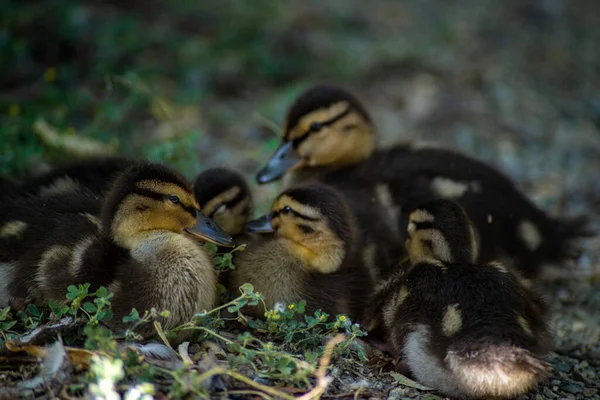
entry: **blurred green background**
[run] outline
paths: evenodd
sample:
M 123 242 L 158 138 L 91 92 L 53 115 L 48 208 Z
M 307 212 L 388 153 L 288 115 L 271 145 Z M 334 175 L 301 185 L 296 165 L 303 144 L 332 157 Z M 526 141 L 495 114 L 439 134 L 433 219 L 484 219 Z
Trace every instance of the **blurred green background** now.
M 406 139 L 435 140 L 475 155 L 506 170 L 535 201 L 557 211 L 598 212 L 600 184 L 596 177 L 600 164 L 600 3 L 596 0 L 485 0 L 327 1 L 210 0 L 198 1 L 9 1 L 0 2 L 0 173 L 17 177 L 46 168 L 54 162 L 95 153 L 116 153 L 161 160 L 177 168 L 191 178 L 206 166 L 229 165 L 242 169 L 250 178 L 278 144 L 277 128 L 294 97 L 309 84 L 325 81 L 343 84 L 364 98 L 379 128 L 382 146 Z M 276 185 L 258 189 L 257 196 L 271 197 Z

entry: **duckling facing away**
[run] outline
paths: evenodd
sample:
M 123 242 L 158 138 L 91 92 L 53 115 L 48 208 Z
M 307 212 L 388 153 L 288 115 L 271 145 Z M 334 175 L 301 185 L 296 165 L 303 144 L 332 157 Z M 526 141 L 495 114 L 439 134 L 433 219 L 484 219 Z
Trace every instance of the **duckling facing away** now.
M 546 320 L 546 306 L 527 282 L 499 263 L 475 264 L 477 256 L 472 227 L 462 209 L 450 200 L 438 200 L 421 206 L 410 213 L 407 246 L 410 258 L 406 266 L 377 291 L 375 305 L 387 334 L 387 340 L 394 354 L 417 380 L 448 395 L 466 398 L 510 398 L 531 390 L 547 373 L 547 365 L 541 358 L 551 350 L 551 337 Z
M 578 253 L 572 242 L 580 236 L 589 236 L 585 218 L 561 219 L 549 217 L 524 196 L 506 176 L 490 166 L 454 151 L 411 144 L 402 144 L 383 150 L 375 150 L 375 129 L 370 116 L 359 100 L 343 89 L 328 85 L 316 85 L 302 93 L 289 110 L 284 122 L 282 144 L 265 167 L 257 175 L 257 182 L 264 183 L 274 181 L 285 175 L 285 181 L 292 183 L 313 177 L 340 190 L 348 198 L 359 192 L 367 193 L 369 200 L 358 202 L 364 208 L 371 202 L 370 208 L 379 206 L 388 211 L 388 220 L 397 222 L 401 235 L 407 222 L 407 212 L 422 203 L 439 198 L 454 199 L 465 209 L 480 234 L 479 252 L 481 261 L 491 261 L 501 256 L 513 262 L 526 276 L 533 277 L 539 272 L 541 263 L 554 263 L 575 257 Z M 359 220 L 366 232 L 375 232 L 372 226 Z M 378 219 L 376 225 L 382 225 Z
M 6 284 L 0 286 L 0 306 L 29 303 L 45 304 L 50 300 L 63 301 L 68 285 L 89 283 L 94 287 L 105 286 L 115 294 L 112 301 L 114 318 L 106 323 L 115 330 L 123 330 L 122 319 L 134 307 L 140 311 L 152 308 L 170 310 L 171 314 L 161 321 L 166 330 L 184 323 L 197 312 L 212 308 L 216 294 L 216 276 L 211 258 L 205 253 L 199 240 L 210 241 L 223 246 L 232 246 L 232 240 L 212 221 L 201 214 L 190 185 L 183 177 L 163 165 L 141 162 L 127 169 L 119 175 L 103 201 L 89 191 L 81 190 L 73 194 L 61 194 L 65 201 L 72 197 L 89 203 L 84 208 L 101 201 L 101 219 L 63 207 L 54 212 L 43 205 L 53 205 L 39 198 L 38 208 L 31 206 L 21 211 L 28 214 L 30 224 L 20 224 L 19 237 L 26 241 L 23 252 L 16 260 L 0 264 L 0 275 Z M 152 326 L 145 326 L 139 332 L 144 335 L 152 335 Z M 11 227 L 20 220 L 17 213 Z
M 359 238 L 352 213 L 342 196 L 328 187 L 317 184 L 304 184 L 292 187 L 278 196 L 272 205 L 270 213 L 245 225 L 247 231 L 261 234 L 259 238 L 250 241 L 244 251 L 236 253 L 234 260 L 236 268 L 231 274 L 230 286 L 233 291 L 246 282 L 253 284 L 256 291 L 264 295 L 267 308 L 274 308 L 277 303 L 290 304 L 306 299 L 309 314 L 319 309 L 331 315 L 344 314 L 359 322 L 371 288 L 369 276 L 357 255 Z M 260 318 L 264 312 L 261 307 L 254 307 L 249 313 Z

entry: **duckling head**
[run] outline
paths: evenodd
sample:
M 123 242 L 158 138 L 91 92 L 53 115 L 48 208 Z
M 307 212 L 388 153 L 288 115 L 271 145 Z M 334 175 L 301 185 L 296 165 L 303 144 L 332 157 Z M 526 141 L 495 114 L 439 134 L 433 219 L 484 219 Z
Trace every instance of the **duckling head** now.
M 253 209 L 253 204 L 251 194 L 245 179 L 239 172 L 226 168 L 213 168 L 205 171 L 198 175 L 194 182 L 194 191 L 196 199 L 200 207 L 201 212 L 213 220 L 226 232 L 231 235 L 238 235 L 244 230 L 244 224 L 248 221 Z
M 256 177 L 258 183 L 263 184 L 279 179 L 285 172 L 310 167 L 341 167 L 354 164 L 369 157 L 375 149 L 374 128 L 369 114 L 357 98 L 345 90 L 338 87 L 323 84 L 311 87 L 300 95 L 289 110 L 284 121 L 282 143 L 265 167 L 260 170 Z
M 475 262 L 478 256 L 478 246 L 475 231 L 471 222 L 461 207 L 451 200 L 436 200 L 422 205 L 413 210 L 409 216 L 409 223 L 407 228 L 408 236 L 406 247 L 413 264 L 433 259 L 448 263 L 466 263 L 471 264 Z
M 102 212 L 102 231 L 110 236 L 114 242 L 125 248 L 133 248 L 140 239 L 152 234 L 170 232 L 184 235 L 223 246 L 233 246 L 233 240 L 217 224 L 201 213 L 191 186 L 184 177 L 163 165 L 151 163 L 139 163 L 123 172 L 115 181 L 105 201 Z
M 281 240 L 292 255 L 301 261 L 308 270 L 325 274 L 336 272 L 340 267 L 345 258 L 351 256 L 355 250 L 356 232 L 355 223 L 349 208 L 342 197 L 334 190 L 323 185 L 313 183 L 296 185 L 280 194 L 273 203 L 270 213 L 246 224 L 245 230 L 249 232 L 264 233 L 271 233 Z

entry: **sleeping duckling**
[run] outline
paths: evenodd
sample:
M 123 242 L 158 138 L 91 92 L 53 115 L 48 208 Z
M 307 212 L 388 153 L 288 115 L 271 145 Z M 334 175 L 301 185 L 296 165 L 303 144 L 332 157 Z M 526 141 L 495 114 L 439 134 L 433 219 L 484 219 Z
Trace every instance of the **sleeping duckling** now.
M 401 235 L 407 222 L 407 211 L 426 201 L 442 198 L 455 200 L 465 209 L 481 236 L 479 246 L 480 261 L 491 261 L 501 256 L 514 263 L 526 276 L 535 277 L 543 263 L 553 263 L 576 257 L 578 253 L 573 246 L 573 240 L 591 234 L 586 227 L 587 220 L 582 217 L 569 220 L 549 217 L 522 194 L 507 177 L 489 165 L 454 151 L 411 144 L 400 144 L 385 150 L 375 150 L 375 129 L 370 116 L 359 100 L 343 89 L 327 85 L 316 85 L 302 93 L 289 110 L 284 122 L 282 144 L 265 167 L 257 175 L 257 182 L 264 183 L 274 181 L 285 175 L 285 181 L 291 183 L 312 177 L 333 186 L 347 196 L 346 191 L 365 192 L 380 206 L 388 211 L 388 220 L 397 221 Z M 374 232 L 369 225 L 363 225 L 368 232 Z
M 216 275 L 211 258 L 204 251 L 200 241 L 208 241 L 224 246 L 232 246 L 232 240 L 212 221 L 201 214 L 190 184 L 181 176 L 161 164 L 138 163 L 119 175 L 101 205 L 101 218 L 94 220 L 88 216 L 67 212 L 51 212 L 43 207 L 44 201 L 40 200 L 40 207 L 28 210 L 35 215 L 36 223 L 23 227 L 23 234 L 30 233 L 27 251 L 14 262 L 0 264 L 0 275 L 6 283 L 0 287 L 0 307 L 7 302 L 46 304 L 50 300 L 63 301 L 68 285 L 91 283 L 91 290 L 103 285 L 115 294 L 112 300 L 114 317 L 106 323 L 115 330 L 123 330 L 122 318 L 134 307 L 140 311 L 152 308 L 170 310 L 171 314 L 160 321 L 165 329 L 171 329 L 187 321 L 197 312 L 213 307 L 216 293 Z M 89 202 L 100 201 L 91 192 L 77 191 L 77 197 L 90 196 Z M 152 334 L 152 326 L 144 326 L 139 333 L 146 336 Z
M 206 215 L 217 223 L 225 232 L 234 237 L 242 234 L 245 225 L 253 211 L 253 205 L 251 193 L 244 177 L 237 171 L 226 168 L 219 167 L 206 170 L 199 174 L 194 181 L 194 193 L 202 213 Z
M 236 268 L 231 274 L 230 289 L 235 290 L 246 282 L 252 283 L 256 291 L 264 295 L 267 308 L 274 308 L 277 303 L 295 303 L 303 299 L 307 301 L 307 313 L 320 309 L 331 315 L 344 314 L 357 321 L 361 320 L 366 298 L 371 286 L 368 274 L 357 255 L 359 238 L 352 212 L 341 195 L 326 186 L 315 184 L 304 184 L 292 187 L 278 196 L 272 205 L 270 213 L 245 225 L 247 231 L 261 234 L 259 238 L 248 243 L 245 250 L 236 254 L 234 260 Z M 249 313 L 261 318 L 264 311 L 254 306 Z
M 407 265 L 378 290 L 374 307 L 380 314 L 393 354 L 416 379 L 450 396 L 474 398 L 511 398 L 531 390 L 547 375 L 547 365 L 541 358 L 551 350 L 551 336 L 546 322 L 547 308 L 528 283 L 499 263 L 475 264 L 477 256 L 472 225 L 461 208 L 450 200 L 438 200 L 424 205 L 410 213 L 407 244 L 409 259 Z

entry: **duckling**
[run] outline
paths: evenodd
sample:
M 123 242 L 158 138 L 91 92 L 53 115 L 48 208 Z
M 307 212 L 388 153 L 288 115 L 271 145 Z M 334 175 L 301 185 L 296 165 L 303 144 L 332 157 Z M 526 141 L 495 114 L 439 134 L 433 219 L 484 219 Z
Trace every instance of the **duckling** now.
M 55 194 L 68 193 L 72 193 L 84 187 L 88 190 L 97 195 L 103 195 L 110 187 L 117 175 L 137 162 L 133 159 L 111 156 L 105 157 L 92 157 L 65 164 L 61 164 L 54 167 L 49 171 L 26 178 L 20 183 L 17 195 L 37 195 L 44 198 L 49 197 Z
M 199 174 L 194 181 L 194 192 L 202 213 L 206 215 L 217 223 L 225 232 L 234 237 L 237 237 L 243 233 L 245 224 L 249 219 L 253 212 L 253 200 L 247 183 L 242 174 L 237 171 L 226 168 L 220 167 L 206 170 Z
M 566 219 L 549 217 L 518 190 L 510 179 L 489 165 L 455 151 L 441 148 L 424 147 L 414 143 L 403 143 L 387 149 L 375 150 L 375 129 L 371 118 L 365 108 L 357 98 L 343 89 L 328 85 L 316 85 L 302 93 L 288 111 L 283 127 L 282 143 L 265 167 L 258 172 L 257 181 L 262 184 L 276 180 L 285 175 L 286 184 L 305 180 L 311 177 L 335 187 L 347 196 L 362 191 L 388 212 L 388 220 L 397 221 L 397 227 L 402 235 L 407 222 L 407 211 L 426 201 L 442 198 L 455 200 L 465 209 L 480 234 L 479 246 L 480 262 L 490 261 L 502 257 L 516 265 L 526 276 L 536 277 L 542 264 L 560 262 L 577 256 L 578 252 L 572 242 L 579 237 L 591 235 L 584 217 Z M 374 232 L 369 224 L 363 224 L 367 232 Z
M 551 336 L 547 323 L 547 308 L 528 281 L 498 262 L 478 264 L 473 226 L 462 209 L 451 200 L 438 200 L 422 205 L 410 213 L 407 244 L 409 257 L 393 277 L 376 292 L 374 308 L 378 312 L 386 331 L 388 346 L 403 367 L 422 383 L 437 389 L 447 395 L 463 398 L 511 398 L 531 390 L 547 375 L 548 367 L 543 358 L 551 349 Z
M 277 303 L 295 303 L 303 299 L 307 301 L 307 313 L 320 309 L 330 315 L 345 314 L 355 321 L 360 321 L 371 284 L 370 278 L 358 255 L 360 237 L 351 210 L 341 195 L 327 186 L 308 183 L 294 186 L 280 194 L 273 203 L 269 214 L 246 224 L 246 231 L 260 234 L 258 239 L 248 242 L 245 250 L 235 254 L 234 261 L 236 268 L 231 274 L 230 284 L 233 291 L 246 282 L 252 283 L 256 291 L 264 295 L 267 308 L 275 308 Z M 264 311 L 259 307 L 254 307 L 248 313 L 261 318 Z
M 83 215 L 62 209 L 54 212 L 43 207 L 45 200 L 39 198 L 39 207 L 27 210 L 36 222 L 22 228 L 22 234 L 28 233 L 26 250 L 16 261 L 0 264 L 0 275 L 5 283 L 0 289 L 0 307 L 7 302 L 45 304 L 50 300 L 63 301 L 68 285 L 91 283 L 91 290 L 103 285 L 115 294 L 112 300 L 114 318 L 106 324 L 117 331 L 125 329 L 121 321 L 134 307 L 140 311 L 152 308 L 170 310 L 170 316 L 161 319 L 164 329 L 171 329 L 185 322 L 197 312 L 213 307 L 216 294 L 216 273 L 211 259 L 198 241 L 209 241 L 222 246 L 232 246 L 232 239 L 211 220 L 200 212 L 190 184 L 179 174 L 162 165 L 140 162 L 120 173 L 103 200 L 99 200 L 91 191 L 80 190 L 73 194 L 61 194 L 65 200 L 71 196 L 101 205 L 100 219 L 95 220 Z M 139 332 L 145 336 L 152 335 L 152 326 L 143 326 Z

